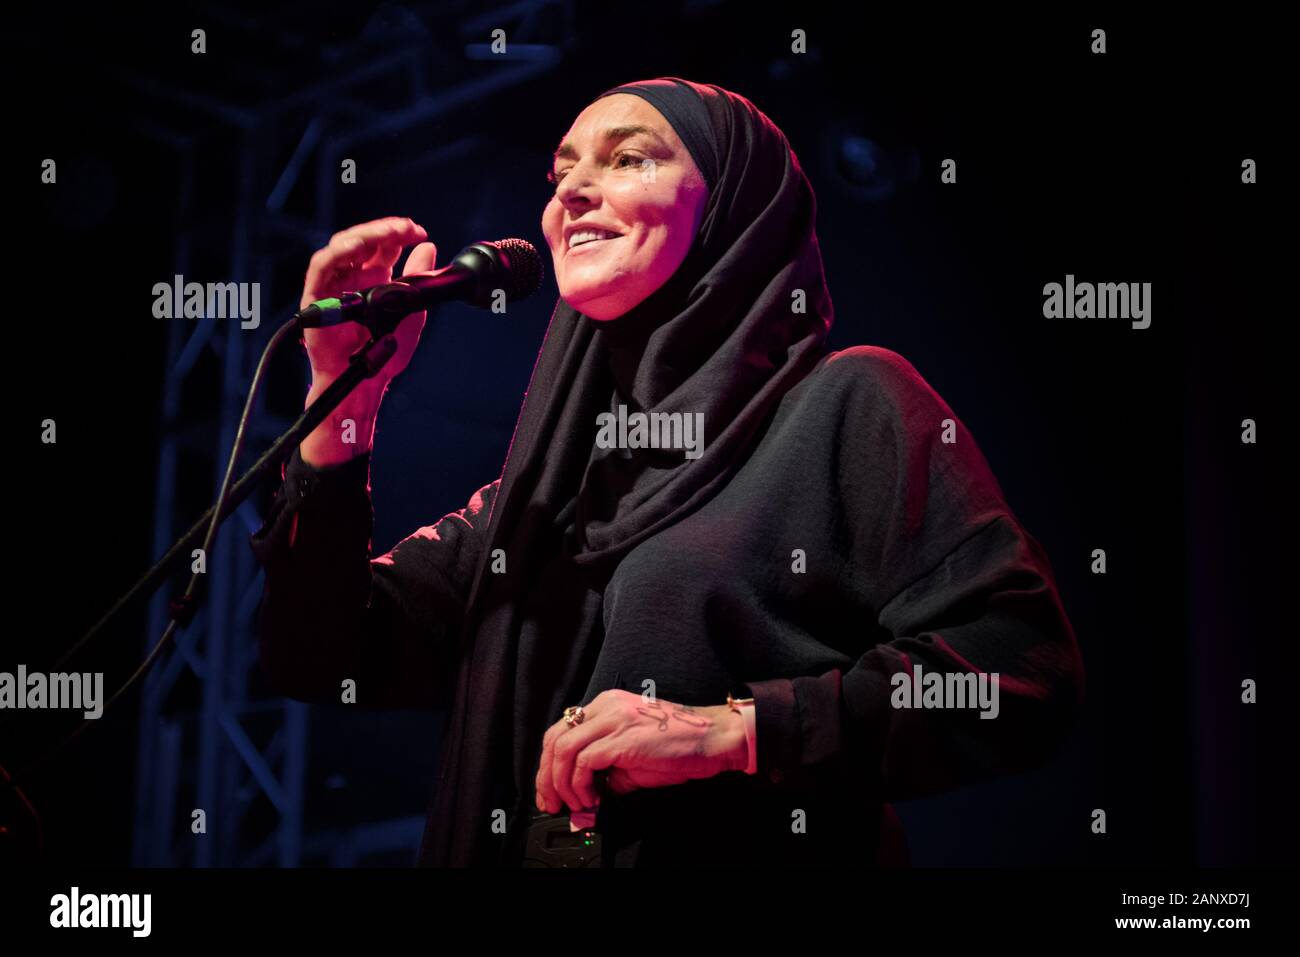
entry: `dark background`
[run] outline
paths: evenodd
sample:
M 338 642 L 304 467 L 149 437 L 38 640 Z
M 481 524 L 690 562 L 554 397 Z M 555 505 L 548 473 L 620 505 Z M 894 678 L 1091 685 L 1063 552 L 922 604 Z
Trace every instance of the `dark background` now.
M 787 133 L 817 192 L 819 236 L 836 313 L 831 345 L 876 344 L 905 355 L 973 431 L 1022 522 L 1047 549 L 1087 664 L 1088 707 L 1066 752 L 1043 770 L 899 806 L 918 865 L 1282 864 L 1294 854 L 1294 646 L 1288 592 L 1296 565 L 1282 527 L 1295 521 L 1283 451 L 1295 438 L 1282 402 L 1293 316 L 1280 185 L 1290 173 L 1281 145 L 1280 29 L 1261 22 L 1143 23 L 1121 15 L 893 18 L 865 12 L 760 12 L 750 3 L 550 4 L 538 16 L 539 37 L 563 50 L 558 66 L 529 82 L 357 148 L 360 183 L 336 189 L 332 230 L 385 215 L 409 215 L 429 229 L 443 263 L 468 241 L 519 235 L 538 245 L 550 151 L 591 98 L 616 83 L 668 74 L 721 85 L 748 97 Z M 502 65 L 465 58 L 463 27 L 483 5 L 213 4 L 153 13 L 29 11 L 11 29 L 7 182 L 12 188 L 10 322 L 13 420 L 9 593 L 0 669 L 47 667 L 156 558 L 151 545 L 166 321 L 151 318 L 152 283 L 171 279 L 180 233 L 195 236 L 190 276 L 264 282 L 261 336 L 294 309 L 312 244 L 258 233 L 269 256 L 232 275 L 226 257 L 240 183 L 265 192 L 276 173 L 238 165 L 242 136 L 260 137 L 283 162 L 314 116 L 328 115 L 334 131 L 401 94 L 380 84 L 345 105 L 320 95 L 245 133 L 213 113 L 213 102 L 248 113 L 388 52 L 417 50 L 429 90 Z M 548 259 L 543 291 L 505 317 L 450 306 L 431 319 L 417 356 L 385 400 L 373 460 L 376 553 L 454 508 L 497 475 L 556 294 Z M 435 769 L 440 716 L 312 708 L 305 825 L 316 832 L 424 812 Z M 132 695 L 27 782 L 53 864 L 129 863 L 139 696 Z M 1152 282 L 1153 322 L 1043 319 L 1041 287 L 1070 273 L 1083 282 Z M 152 636 L 139 608 L 118 621 L 75 668 L 106 671 L 106 692 L 130 674 Z M 0 730 L 0 763 L 21 767 L 69 725 L 30 712 Z M 307 362 L 295 345 L 275 364 L 268 407 L 286 416 L 302 406 Z M 186 526 L 212 501 L 211 463 L 197 463 L 178 494 L 176 523 Z M 196 424 L 212 411 L 220 385 L 201 365 L 183 406 Z M 188 185 L 163 139 L 196 135 L 202 157 Z M 287 215 L 312 218 L 311 183 L 285 198 Z M 59 159 L 58 187 L 39 183 L 43 158 Z M 208 29 L 208 54 L 189 53 L 192 27 Z M 790 30 L 808 30 L 809 53 L 790 54 Z M 1259 704 L 1240 704 L 1242 679 L 1259 681 Z M 1259 162 L 1259 184 L 1240 183 L 1242 158 Z M 1092 28 L 1106 28 L 1109 53 L 1089 53 Z M 1258 445 L 1240 443 L 1241 419 L 1257 420 Z M 939 163 L 957 159 L 957 185 L 939 183 Z M 44 418 L 58 421 L 57 445 L 36 439 Z M 1108 574 L 1090 573 L 1092 549 L 1106 549 Z M 1108 834 L 1090 833 L 1092 809 L 1106 809 Z

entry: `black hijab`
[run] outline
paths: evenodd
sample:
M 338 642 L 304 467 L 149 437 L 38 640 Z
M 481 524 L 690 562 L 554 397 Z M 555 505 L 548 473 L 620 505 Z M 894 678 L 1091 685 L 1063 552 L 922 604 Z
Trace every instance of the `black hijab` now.
M 816 199 L 783 133 L 747 99 L 721 88 L 670 77 L 619 86 L 600 94 L 629 93 L 649 101 L 677 131 L 710 189 L 695 241 L 682 264 L 666 283 L 624 316 L 598 323 L 558 301 L 530 380 L 483 538 L 484 549 L 463 619 L 461 667 L 439 776 L 420 862 L 438 867 L 518 863 L 544 732 L 585 689 L 603 638 L 601 594 L 621 559 L 636 545 L 695 510 L 719 490 L 743 461 L 782 396 L 822 358 L 833 315 L 815 232 Z M 596 447 L 597 416 L 622 404 L 631 412 L 703 413 L 703 455 L 689 460 L 677 449 L 606 450 Z M 496 549 L 504 551 L 506 573 L 491 571 Z

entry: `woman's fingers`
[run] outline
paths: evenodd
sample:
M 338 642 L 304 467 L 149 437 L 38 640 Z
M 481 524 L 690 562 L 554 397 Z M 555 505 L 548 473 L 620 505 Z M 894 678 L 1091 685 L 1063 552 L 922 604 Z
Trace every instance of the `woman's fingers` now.
M 376 242 L 357 235 L 345 234 L 337 235 L 326 248 L 327 254 L 320 278 L 327 293 L 334 294 L 347 290 L 355 291 L 386 281 L 391 275 L 390 268 L 374 262 L 377 247 Z
M 571 782 L 573 758 L 579 748 L 609 731 L 585 709 L 584 721 L 571 727 L 561 720 L 549 728 L 543 738 L 543 746 L 536 783 L 542 809 L 550 813 L 560 813 L 566 803 L 572 809 L 587 807 L 573 791 Z
M 535 781 L 538 798 L 539 809 L 552 813 L 559 813 L 551 810 L 560 800 L 554 786 L 551 773 L 554 747 L 557 738 L 569 728 L 561 721 L 554 724 L 544 734 L 542 752 Z
M 387 281 L 391 276 L 391 271 L 406 246 L 427 241 L 427 230 L 409 218 L 388 217 L 354 226 L 334 234 L 328 244 L 311 256 L 305 282 L 303 304 L 352 288 L 361 288 Z
M 616 758 L 616 751 L 607 740 L 608 735 L 595 740 L 579 751 L 574 760 L 571 781 L 571 788 L 578 797 L 583 808 L 591 808 L 597 806 L 600 800 L 600 789 L 598 781 L 607 780 L 613 772 L 606 773 L 606 769 L 610 769 Z
M 408 276 L 413 274 L 429 272 L 433 270 L 437 252 L 435 244 L 431 242 L 423 242 L 413 248 L 403 268 L 403 276 Z
M 337 234 L 331 239 L 330 246 L 338 251 L 340 262 L 356 264 L 359 273 L 372 280 L 366 284 L 371 285 L 386 281 L 391 277 L 392 271 L 405 247 L 427 239 L 426 231 L 411 220 L 394 218 L 358 225 Z
M 398 217 L 388 217 L 350 227 L 331 238 L 330 246 L 338 244 L 350 247 L 354 254 L 358 251 L 353 243 L 359 240 L 366 258 L 356 261 L 367 269 L 382 266 L 391 269 L 399 257 L 401 250 L 407 246 L 427 240 L 428 236 L 424 228 L 408 218 Z
M 536 784 L 541 809 L 558 814 L 566 804 L 574 810 L 594 807 L 598 804 L 601 792 L 597 782 L 616 772 L 600 773 L 613 764 L 618 753 L 615 739 L 623 729 L 636 720 L 636 709 L 642 700 L 638 694 L 610 688 L 600 693 L 584 709 L 584 721 L 571 727 L 561 720 L 550 727 L 545 734 Z M 600 744 L 600 750 L 591 751 L 591 745 Z M 578 766 L 579 755 L 584 755 L 582 766 Z
M 552 752 L 551 777 L 554 789 L 569 809 L 577 810 L 594 807 L 598 796 L 591 785 L 590 772 L 577 772 L 576 763 L 579 756 L 588 746 L 612 733 L 616 728 L 611 720 L 588 716 L 583 723 L 567 730 L 557 738 Z M 582 780 L 582 788 L 574 786 Z

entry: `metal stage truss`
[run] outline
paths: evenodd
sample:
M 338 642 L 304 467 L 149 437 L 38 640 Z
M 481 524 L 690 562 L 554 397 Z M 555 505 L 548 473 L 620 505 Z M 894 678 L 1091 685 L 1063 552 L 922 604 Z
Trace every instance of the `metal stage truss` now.
M 160 556 L 196 516 L 177 514 L 180 461 L 197 457 L 210 471 L 215 494 L 256 362 L 273 329 L 297 308 L 298 288 L 273 287 L 272 254 L 301 249 L 301 263 L 334 232 L 340 160 L 361 145 L 411 129 L 524 84 L 560 64 L 568 44 L 538 39 L 572 36 L 569 2 L 511 2 L 457 23 L 454 41 L 440 36 L 438 55 L 418 42 L 378 44 L 382 52 L 356 56 L 324 27 L 284 15 L 255 21 L 214 6 L 204 17 L 229 50 L 232 38 L 246 33 L 249 46 L 335 62 L 325 80 L 286 90 L 282 75 L 250 53 L 241 78 L 247 87 L 239 98 L 187 89 L 183 80 L 140 72 L 121 77 L 138 109 L 133 131 L 157 145 L 177 163 L 174 273 L 188 276 L 200 250 L 221 249 L 227 276 L 259 282 L 266 321 L 252 331 L 235 322 L 170 322 L 161 395 L 162 437 L 157 466 L 153 553 Z M 142 685 L 132 856 L 133 866 L 296 866 L 308 858 L 348 865 L 374 852 L 415 846 L 423 818 L 368 822 L 345 833 L 304 834 L 304 791 L 310 707 L 278 697 L 256 698 L 249 686 L 257 655 L 254 621 L 263 579 L 246 541 L 263 519 L 250 499 L 227 522 L 207 559 L 207 596 L 198 615 Z M 195 215 L 196 196 L 214 187 L 211 165 L 200 165 L 214 132 L 236 146 L 237 160 L 221 188 L 233 188 L 235 206 L 211 222 Z M 201 357 L 218 368 L 220 395 L 215 417 L 195 421 L 181 399 Z M 255 414 L 245 458 L 288 425 L 262 409 Z M 165 631 L 169 590 L 156 593 L 147 612 L 146 649 Z M 416 25 L 416 8 L 387 6 L 377 29 L 400 37 L 403 15 Z M 286 200 L 295 189 L 309 188 L 315 175 L 311 220 L 286 212 Z M 489 48 L 492 30 L 501 28 L 510 39 L 510 56 L 494 57 Z M 193 808 L 206 812 L 206 839 L 192 840 L 190 821 Z M 248 821 L 254 803 L 273 808 L 273 825 Z M 175 693 L 181 677 L 199 683 L 196 696 Z M 403 90 L 401 97 L 373 95 L 378 88 Z M 175 129 L 182 115 L 195 129 Z

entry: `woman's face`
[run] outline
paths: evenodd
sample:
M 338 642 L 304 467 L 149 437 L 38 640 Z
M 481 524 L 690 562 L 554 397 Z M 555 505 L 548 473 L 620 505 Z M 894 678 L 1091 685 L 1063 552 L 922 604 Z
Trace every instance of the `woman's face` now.
M 614 320 L 640 303 L 671 277 L 691 247 L 707 198 L 707 187 L 690 154 L 662 114 L 643 98 L 629 94 L 614 94 L 595 101 L 579 115 L 555 154 L 552 176 L 557 190 L 543 211 L 542 228 L 552 254 L 560 296 L 573 308 L 595 320 Z M 587 227 L 614 236 L 572 244 Z

